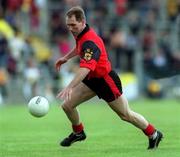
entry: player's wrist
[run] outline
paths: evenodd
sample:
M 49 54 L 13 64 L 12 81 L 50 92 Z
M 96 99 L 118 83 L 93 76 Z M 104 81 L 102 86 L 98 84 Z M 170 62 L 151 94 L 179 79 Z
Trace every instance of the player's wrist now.
M 67 58 L 69 57 L 64 56 L 63 59 L 66 63 L 69 59 Z

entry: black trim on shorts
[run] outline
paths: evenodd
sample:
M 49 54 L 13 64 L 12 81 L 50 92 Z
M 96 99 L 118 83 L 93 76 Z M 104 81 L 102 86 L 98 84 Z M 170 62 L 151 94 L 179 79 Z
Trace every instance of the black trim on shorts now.
M 112 71 L 110 71 L 109 75 L 112 79 L 116 85 L 120 93 L 122 94 L 122 86 L 121 81 L 119 77 L 116 72 Z

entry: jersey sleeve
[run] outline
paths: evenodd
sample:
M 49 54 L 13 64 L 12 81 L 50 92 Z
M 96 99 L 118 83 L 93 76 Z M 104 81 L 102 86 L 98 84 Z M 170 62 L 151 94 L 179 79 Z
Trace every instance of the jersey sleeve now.
M 91 70 L 92 71 L 94 71 L 96 67 L 97 61 L 99 60 L 101 51 L 100 50 L 96 44 L 92 41 L 87 41 L 83 43 L 81 51 L 80 62 L 80 67 L 85 67 Z

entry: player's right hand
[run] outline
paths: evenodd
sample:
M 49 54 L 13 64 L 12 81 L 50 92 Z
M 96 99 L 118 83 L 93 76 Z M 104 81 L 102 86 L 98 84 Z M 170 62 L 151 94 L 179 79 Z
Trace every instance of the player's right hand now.
M 63 57 L 60 58 L 56 61 L 55 66 L 56 70 L 59 71 L 62 64 L 63 64 L 67 62 L 67 59 Z

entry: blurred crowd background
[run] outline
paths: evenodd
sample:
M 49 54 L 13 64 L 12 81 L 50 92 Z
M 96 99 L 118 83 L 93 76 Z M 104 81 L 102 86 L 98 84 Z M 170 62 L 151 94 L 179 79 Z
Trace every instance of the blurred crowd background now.
M 41 95 L 45 96 L 51 101 L 53 101 L 58 91 L 62 89 L 73 77 L 75 72 L 78 67 L 78 60 L 74 59 L 63 66 L 60 72 L 55 71 L 54 64 L 57 58 L 66 54 L 75 45 L 74 40 L 67 30 L 65 23 L 65 13 L 70 7 L 78 5 L 82 6 L 85 11 L 87 18 L 87 23 L 97 31 L 104 41 L 111 61 L 114 69 L 118 72 L 122 80 L 124 91 L 129 99 L 134 99 L 140 96 L 154 98 L 180 97 L 180 78 L 178 74 L 180 74 L 180 0 L 0 0 L 0 105 L 27 101 L 32 97 L 36 95 Z

